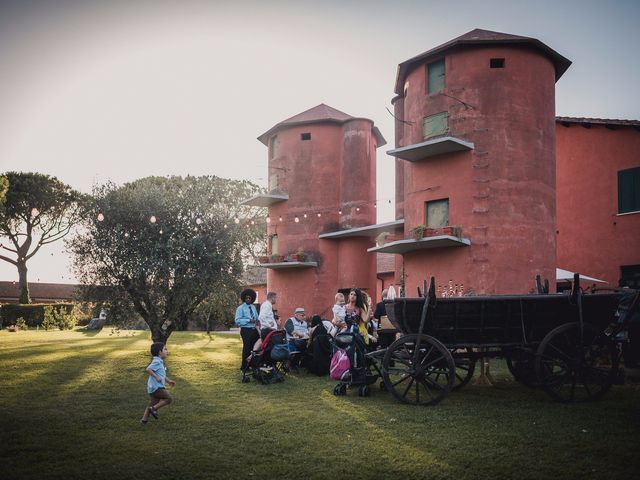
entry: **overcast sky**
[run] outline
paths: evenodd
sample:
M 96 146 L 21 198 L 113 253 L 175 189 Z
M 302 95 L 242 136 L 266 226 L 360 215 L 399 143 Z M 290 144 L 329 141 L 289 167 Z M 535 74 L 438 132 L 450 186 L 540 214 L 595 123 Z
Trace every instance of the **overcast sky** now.
M 151 175 L 214 175 L 233 178 L 248 178 L 266 186 L 267 149 L 255 138 L 280 121 L 323 102 L 353 116 L 372 118 L 389 143 L 378 150 L 378 199 L 381 205 L 378 221 L 393 220 L 393 160 L 384 153 L 393 146 L 393 120 L 389 113 L 398 63 L 476 28 L 480 28 L 537 38 L 574 62 L 557 84 L 556 115 L 628 119 L 640 119 L 640 0 L 578 1 L 549 0 L 365 1 L 242 1 L 150 1 L 0 0 L 0 170 L 35 171 L 53 175 L 82 191 L 90 192 L 93 185 L 111 180 L 120 183 Z M 30 263 L 30 281 L 72 282 L 61 243 L 42 250 Z M 0 261 L 0 280 L 17 280 L 15 267 Z

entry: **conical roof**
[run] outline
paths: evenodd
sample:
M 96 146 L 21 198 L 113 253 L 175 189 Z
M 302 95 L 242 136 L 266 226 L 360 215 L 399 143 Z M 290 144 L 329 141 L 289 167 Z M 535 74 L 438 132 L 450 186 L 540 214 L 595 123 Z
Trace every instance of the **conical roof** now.
M 341 123 L 361 117 L 354 117 L 338 110 L 323 103 L 280 122 L 258 137 L 258 138 L 264 145 L 268 145 L 269 138 L 277 131 L 283 128 L 291 126 L 315 123 L 328 122 Z M 381 146 L 387 143 L 386 142 L 377 128 L 374 125 L 373 130 L 377 138 L 377 145 Z
M 409 59 L 399 64 L 398 69 L 395 89 L 395 93 L 399 95 L 403 93 L 403 89 L 406 76 L 416 63 L 426 63 L 430 58 L 440 56 L 447 51 L 457 48 L 474 47 L 472 46 L 502 44 L 525 45 L 538 50 L 549 57 L 554 64 L 556 72 L 556 82 L 568 68 L 572 62 L 549 47 L 539 40 L 534 38 L 480 29 L 474 29 L 441 45 Z

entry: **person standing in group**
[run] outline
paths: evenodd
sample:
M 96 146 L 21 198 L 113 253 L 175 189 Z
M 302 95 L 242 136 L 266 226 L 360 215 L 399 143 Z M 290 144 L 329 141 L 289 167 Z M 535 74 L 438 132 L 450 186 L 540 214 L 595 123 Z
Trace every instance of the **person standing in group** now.
M 247 360 L 255 343 L 260 337 L 258 329 L 258 314 L 254 305 L 257 295 L 253 289 L 246 289 L 241 292 L 240 296 L 242 303 L 236 308 L 235 323 L 240 329 L 240 333 L 243 343 L 241 369 L 243 372 L 247 367 Z
M 149 376 L 147 384 L 147 391 L 149 395 L 149 404 L 146 408 L 140 421 L 143 424 L 147 424 L 150 415 L 157 419 L 159 418 L 157 411 L 161 408 L 168 405 L 172 402 L 172 396 L 166 389 L 166 384 L 174 386 L 175 382 L 166 375 L 166 368 L 164 364 L 164 359 L 168 356 L 168 351 L 164 343 L 160 342 L 156 342 L 151 345 L 150 352 L 153 359 L 146 369 L 146 372 Z
M 268 292 L 266 300 L 261 304 L 259 318 L 258 316 L 259 324 L 259 328 L 261 332 L 266 328 L 276 330 L 279 328 L 278 323 L 279 318 L 274 312 L 273 307 L 276 303 L 277 298 L 277 294 L 274 292 Z
M 370 316 L 366 298 L 364 292 L 358 288 L 350 290 L 348 301 L 345 307 L 345 321 L 348 331 L 360 333 L 364 340 L 366 345 L 369 346 L 372 341 L 375 342 L 376 340 L 374 336 L 369 330 L 369 320 Z

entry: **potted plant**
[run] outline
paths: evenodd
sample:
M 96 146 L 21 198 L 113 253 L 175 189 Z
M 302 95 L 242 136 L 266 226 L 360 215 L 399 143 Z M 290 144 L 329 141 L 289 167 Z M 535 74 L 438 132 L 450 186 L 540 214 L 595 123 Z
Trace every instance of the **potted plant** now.
M 412 228 L 411 233 L 414 239 L 417 240 L 421 239 L 424 235 L 425 230 L 428 228 L 423 223 Z
M 298 251 L 290 255 L 289 256 L 290 261 L 296 261 L 303 262 L 307 260 L 308 258 L 308 254 L 301 247 Z
M 269 261 L 272 263 L 279 263 L 283 261 L 283 256 L 281 255 L 275 254 L 271 254 L 269 257 Z
M 381 246 L 385 244 L 387 237 L 389 234 L 389 232 L 383 232 L 376 236 L 375 241 L 378 246 Z

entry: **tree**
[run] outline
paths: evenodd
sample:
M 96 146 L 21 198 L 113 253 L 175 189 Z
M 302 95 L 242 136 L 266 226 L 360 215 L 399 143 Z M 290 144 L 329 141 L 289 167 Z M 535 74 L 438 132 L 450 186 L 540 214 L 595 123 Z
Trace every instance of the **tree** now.
M 153 340 L 166 342 L 173 330 L 182 328 L 201 302 L 212 294 L 221 285 L 235 285 L 242 272 L 244 259 L 254 251 L 257 243 L 264 241 L 264 224 L 254 218 L 245 218 L 252 210 L 248 207 L 239 207 L 238 202 L 257 193 L 259 188 L 250 182 L 229 180 L 211 176 L 199 177 L 148 177 L 117 187 L 111 184 L 97 188 L 94 194 L 94 212 L 84 224 L 85 230 L 68 242 L 76 273 L 83 283 L 112 288 L 112 292 L 125 292 L 136 310 L 150 328 Z
M 8 172 L 2 176 L 6 179 L 4 199 L 0 203 L 0 235 L 9 239 L 9 244 L 0 243 L 0 251 L 10 252 L 15 255 L 15 259 L 0 253 L 0 259 L 10 263 L 17 267 L 19 278 L 19 303 L 31 303 L 29 295 L 27 273 L 27 263 L 39 250 L 42 246 L 59 240 L 68 234 L 74 225 L 80 221 L 84 205 L 84 197 L 79 193 L 56 178 L 44 174 L 34 173 Z M 4 188 L 0 184 L 0 191 Z

